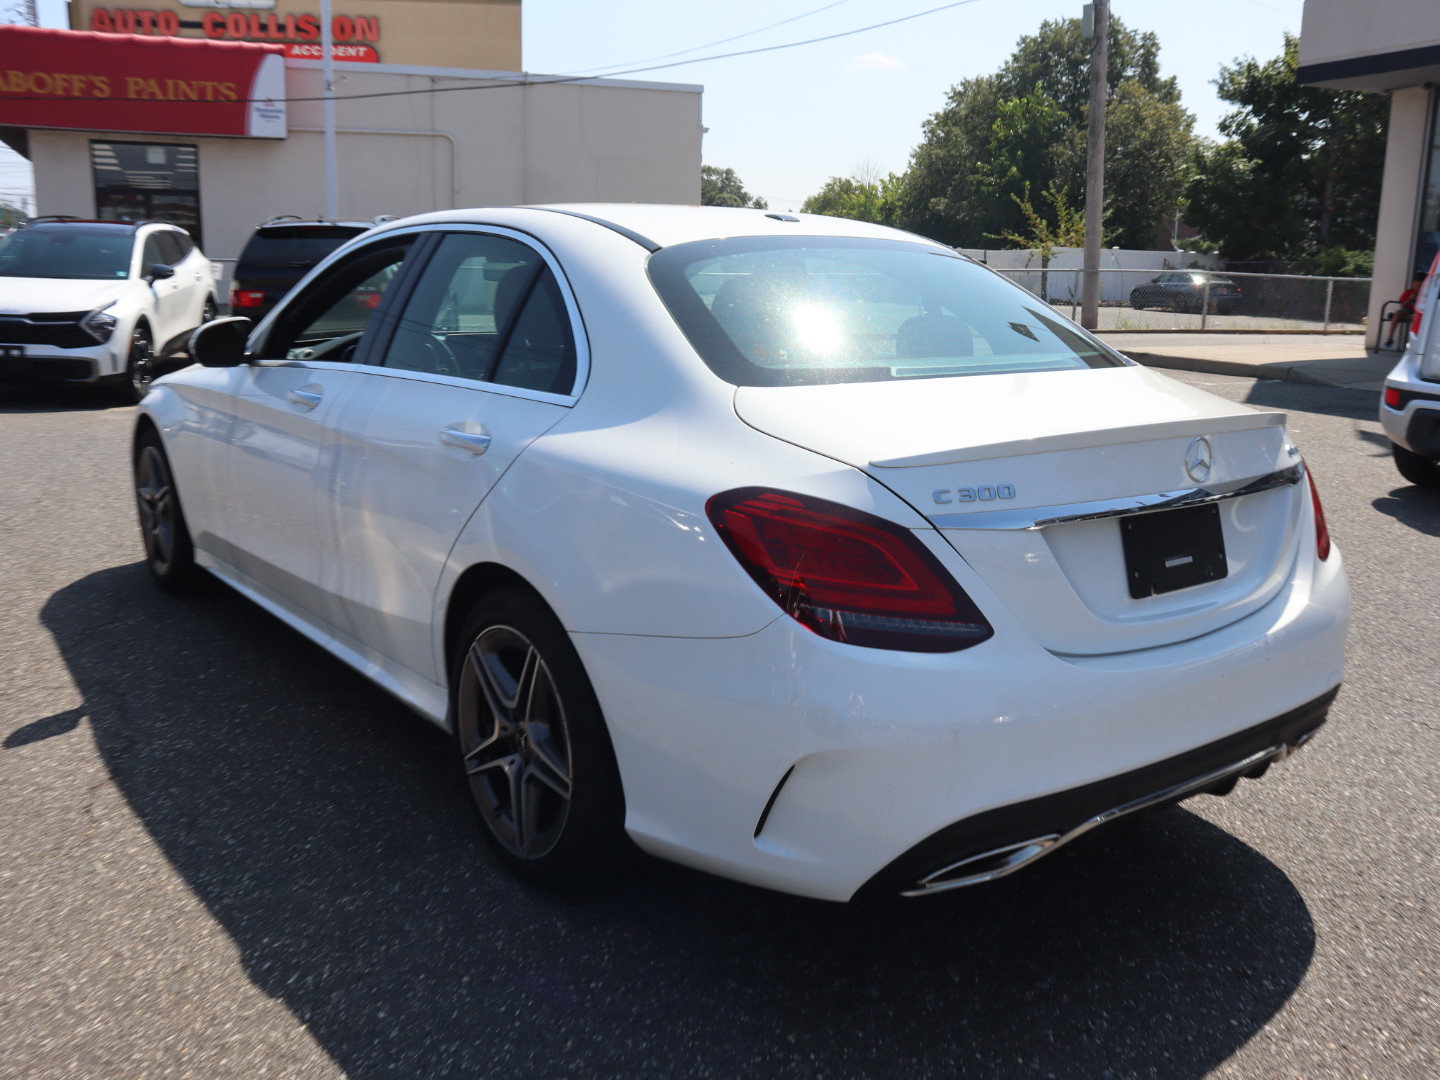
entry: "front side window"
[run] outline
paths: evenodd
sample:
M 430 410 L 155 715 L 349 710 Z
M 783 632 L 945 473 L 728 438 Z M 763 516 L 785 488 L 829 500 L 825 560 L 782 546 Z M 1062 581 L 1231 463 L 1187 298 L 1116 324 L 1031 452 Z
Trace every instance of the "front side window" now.
M 63 279 L 112 279 L 128 277 L 134 244 L 134 230 L 107 226 L 64 225 L 51 227 L 33 226 L 19 230 L 0 242 L 0 277 L 58 278 Z
M 264 356 L 296 360 L 350 360 L 390 285 L 396 278 L 415 238 L 408 236 L 384 240 L 355 253 L 333 267 L 282 311 L 261 349 Z
M 445 235 L 435 250 L 406 305 L 382 360 L 385 366 L 559 394 L 571 393 L 576 375 L 576 347 L 570 321 L 555 275 L 538 251 L 508 237 L 471 233 Z
M 903 241 L 799 237 L 789 240 L 746 238 L 697 242 L 660 250 L 650 261 L 651 281 L 700 355 L 718 376 L 736 385 L 778 386 L 1047 371 L 1124 365 L 1122 358 L 1053 312 L 1045 302 L 968 259 Z
M 162 245 L 160 235 L 153 232 L 144 242 L 142 255 L 141 276 L 148 275 L 152 267 L 158 264 L 163 265 L 170 265 L 171 261 Z

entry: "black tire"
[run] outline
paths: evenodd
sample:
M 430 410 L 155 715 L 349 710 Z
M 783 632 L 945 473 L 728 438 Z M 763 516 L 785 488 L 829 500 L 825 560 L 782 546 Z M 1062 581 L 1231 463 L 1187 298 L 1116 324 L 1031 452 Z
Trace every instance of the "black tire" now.
M 458 750 L 483 832 L 501 862 L 520 878 L 546 886 L 571 888 L 603 881 L 623 865 L 632 849 L 624 830 L 624 799 L 614 754 L 596 697 L 578 656 L 558 620 L 531 592 L 519 587 L 506 587 L 484 596 L 466 623 L 452 661 L 452 704 Z
M 1396 444 L 1392 444 L 1394 463 L 1401 476 L 1414 485 L 1425 487 L 1440 487 L 1440 464 L 1424 457 Z
M 167 592 L 180 593 L 190 590 L 201 575 L 195 562 L 193 545 L 168 460 L 159 438 L 153 429 L 147 429 L 137 438 L 133 461 L 134 482 L 141 533 L 147 564 L 157 585 Z
M 154 353 L 154 345 L 148 325 L 140 321 L 132 332 L 127 357 L 126 368 L 120 385 L 122 398 L 129 403 L 137 403 L 144 398 L 156 374 L 156 359 Z
M 216 318 L 218 310 L 213 294 L 207 298 L 201 312 L 200 323 L 197 325 L 202 325 Z

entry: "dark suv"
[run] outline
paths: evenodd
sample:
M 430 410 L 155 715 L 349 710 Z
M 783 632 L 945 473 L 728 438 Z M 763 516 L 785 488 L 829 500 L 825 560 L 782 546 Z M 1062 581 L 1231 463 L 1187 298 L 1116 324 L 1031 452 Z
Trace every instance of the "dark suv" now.
M 271 219 L 260 225 L 247 243 L 237 262 L 233 277 L 230 300 L 232 314 L 248 317 L 258 323 L 311 268 L 347 240 L 364 232 L 389 217 L 376 218 L 375 222 L 303 220 L 292 214 Z

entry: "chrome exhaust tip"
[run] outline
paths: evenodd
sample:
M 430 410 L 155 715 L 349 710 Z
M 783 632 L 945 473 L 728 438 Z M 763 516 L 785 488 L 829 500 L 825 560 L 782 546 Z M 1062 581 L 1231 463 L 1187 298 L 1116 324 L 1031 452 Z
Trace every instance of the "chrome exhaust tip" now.
M 1097 827 L 1132 813 L 1202 793 L 1227 794 L 1242 776 L 1257 775 L 1307 742 L 1311 733 L 1307 733 L 1292 745 L 1280 742 L 1223 767 L 1096 814 L 1063 833 L 1052 833 L 1005 845 L 949 864 L 921 878 L 914 887 L 900 892 L 903 897 L 925 896 L 994 880 L 1009 875 Z

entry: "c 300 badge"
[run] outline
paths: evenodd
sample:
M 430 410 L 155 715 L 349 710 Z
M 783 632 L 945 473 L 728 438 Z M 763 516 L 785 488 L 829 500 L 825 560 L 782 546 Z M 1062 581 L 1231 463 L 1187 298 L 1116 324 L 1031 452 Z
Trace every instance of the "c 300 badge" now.
M 983 485 L 976 487 L 961 487 L 954 489 L 936 489 L 933 493 L 934 503 L 941 504 L 985 502 L 1001 499 L 1015 499 L 1017 490 L 1013 484 L 1002 483 L 993 485 Z

